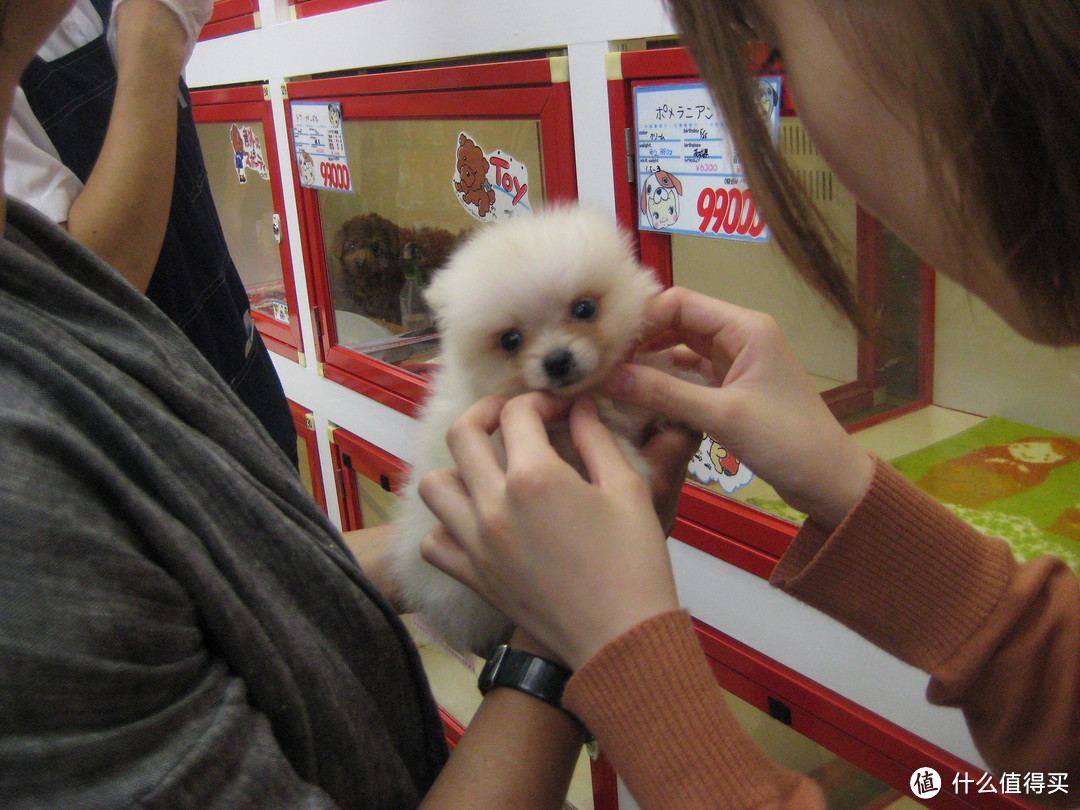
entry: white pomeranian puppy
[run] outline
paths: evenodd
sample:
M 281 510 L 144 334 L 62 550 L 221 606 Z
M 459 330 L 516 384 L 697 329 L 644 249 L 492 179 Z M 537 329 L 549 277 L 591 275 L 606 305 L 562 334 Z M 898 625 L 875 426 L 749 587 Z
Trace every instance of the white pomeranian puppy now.
M 429 626 L 454 648 L 485 654 L 509 631 L 507 620 L 472 591 L 421 559 L 420 542 L 438 523 L 417 494 L 418 481 L 429 471 L 455 466 L 444 441 L 450 424 L 484 395 L 511 396 L 536 390 L 570 398 L 594 390 L 620 362 L 629 358 L 641 333 L 646 302 L 662 288 L 651 272 L 636 261 L 628 239 L 606 216 L 575 207 L 557 207 L 538 214 L 480 227 L 436 273 L 424 294 L 437 320 L 441 338 L 440 364 L 421 415 L 418 449 L 396 524 L 400 535 L 394 568 L 406 608 L 421 613 Z M 637 451 L 654 428 L 654 415 L 598 397 L 601 419 L 621 438 L 624 451 L 640 473 L 650 472 Z M 565 458 L 582 470 L 565 421 L 548 429 L 554 445 Z

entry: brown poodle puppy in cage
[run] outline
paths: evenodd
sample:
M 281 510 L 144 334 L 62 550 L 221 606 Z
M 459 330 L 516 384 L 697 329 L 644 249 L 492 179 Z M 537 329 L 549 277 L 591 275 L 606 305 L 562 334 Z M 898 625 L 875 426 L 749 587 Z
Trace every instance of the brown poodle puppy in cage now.
M 400 295 L 408 271 L 418 272 L 420 283 L 425 284 L 434 270 L 444 261 L 461 237 L 443 229 L 430 227 L 412 228 L 403 227 L 377 214 L 369 213 L 356 216 L 344 222 L 335 235 L 330 252 L 332 260 L 336 260 L 342 287 L 365 316 L 394 324 L 401 324 Z

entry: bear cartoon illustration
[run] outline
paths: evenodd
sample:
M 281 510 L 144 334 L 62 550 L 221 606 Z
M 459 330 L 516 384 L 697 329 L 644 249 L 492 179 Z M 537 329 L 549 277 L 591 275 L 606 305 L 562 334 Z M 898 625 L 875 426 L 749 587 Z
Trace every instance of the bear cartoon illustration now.
M 495 201 L 495 194 L 487 180 L 489 164 L 481 148 L 474 143 L 465 133 L 461 133 L 458 140 L 456 173 L 458 178 L 453 184 L 465 207 L 476 206 L 478 216 L 481 220 L 486 217 Z
M 1080 444 L 1065 437 L 1042 437 L 1016 440 L 1007 445 L 985 447 L 935 465 L 917 482 L 920 487 L 940 500 L 971 508 L 979 508 L 988 502 L 1020 494 L 1040 485 L 1055 468 L 1080 460 Z

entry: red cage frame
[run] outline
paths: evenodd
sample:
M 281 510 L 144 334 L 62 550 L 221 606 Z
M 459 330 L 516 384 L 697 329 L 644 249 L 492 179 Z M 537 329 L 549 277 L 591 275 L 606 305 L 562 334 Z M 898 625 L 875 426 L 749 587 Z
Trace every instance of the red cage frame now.
M 215 0 L 213 12 L 210 18 L 201 30 L 199 37 L 200 41 L 229 35 L 255 29 L 258 25 L 258 0 Z
M 620 77 L 608 80 L 616 211 L 619 221 L 632 233 L 638 233 L 641 261 L 654 268 L 665 285 L 672 285 L 671 243 L 669 235 L 639 230 L 637 226 L 637 178 L 632 174 L 633 93 L 634 87 L 678 81 L 700 81 L 700 74 L 684 48 L 660 48 L 620 53 Z M 683 489 L 674 537 L 762 577 L 768 577 L 799 528 L 794 524 L 688 483 Z M 930 404 L 933 374 L 933 273 L 927 265 L 920 264 L 920 295 L 924 305 L 921 312 L 918 398 L 908 405 L 848 426 L 851 432 Z M 875 311 L 882 295 L 881 267 L 885 250 L 882 226 L 860 208 L 857 213 L 857 260 L 860 268 L 858 294 L 867 311 Z M 868 405 L 876 384 L 878 347 L 872 338 L 859 339 L 857 380 L 823 394 L 836 416 L 849 415 Z M 771 60 L 763 45 L 751 50 L 750 57 L 759 73 L 768 65 L 770 72 L 783 72 L 782 64 Z M 780 114 L 793 115 L 795 111 L 785 85 Z
M 321 99 L 340 101 L 345 120 L 402 120 L 450 117 L 465 119 L 535 118 L 540 123 L 546 196 L 549 201 L 576 199 L 576 180 L 568 83 L 553 79 L 550 59 L 538 59 L 501 63 L 414 70 L 289 83 L 287 90 L 289 101 Z M 294 160 L 293 171 L 304 232 L 306 273 L 312 300 L 318 355 L 325 377 L 409 415 L 415 415 L 428 386 L 422 377 L 346 349 L 337 344 L 325 260 L 316 191 L 301 187 Z M 291 105 L 286 114 L 291 119 Z
M 358 6 L 371 4 L 382 0 L 290 0 L 290 4 L 294 18 L 310 17 L 314 15 L 332 12 Z
M 361 507 L 357 493 L 357 476 L 363 476 L 379 484 L 385 491 L 396 493 L 404 483 L 408 472 L 408 466 L 397 457 L 340 427 L 331 427 L 331 450 L 343 531 L 350 531 L 364 528 Z
M 270 174 L 270 184 L 275 212 L 282 218 L 281 237 L 279 248 L 290 320 L 287 326 L 259 312 L 252 311 L 253 319 L 268 349 L 297 362 L 301 355 L 302 340 L 300 322 L 301 315 L 297 301 L 288 232 L 285 221 L 285 199 L 279 165 L 272 106 L 266 91 L 266 85 L 260 84 L 226 88 L 192 91 L 192 111 L 196 123 L 220 123 L 258 121 L 262 123 L 265 137 L 263 145 Z
M 305 443 L 309 462 L 310 479 L 312 483 L 312 496 L 323 512 L 327 513 L 327 505 L 320 461 L 320 455 L 313 415 L 311 411 L 288 399 L 288 404 L 299 440 Z

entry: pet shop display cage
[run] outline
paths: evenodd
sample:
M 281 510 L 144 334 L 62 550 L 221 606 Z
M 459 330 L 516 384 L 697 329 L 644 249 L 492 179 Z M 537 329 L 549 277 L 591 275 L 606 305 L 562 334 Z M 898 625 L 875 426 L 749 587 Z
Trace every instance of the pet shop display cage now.
M 248 294 L 253 319 L 269 350 L 301 362 L 301 332 L 288 235 L 284 218 L 285 206 L 271 106 L 265 84 L 206 90 L 192 92 L 192 110 L 213 197 L 231 255 Z
M 802 284 L 776 248 L 759 240 L 714 238 L 714 231 L 738 231 L 753 215 L 734 216 L 729 199 L 726 224 L 717 225 L 719 189 L 739 188 L 735 180 L 686 178 L 708 154 L 700 150 L 683 163 L 650 159 L 667 152 L 671 129 L 690 142 L 691 149 L 716 148 L 696 122 L 679 123 L 680 116 L 696 119 L 713 100 L 701 91 L 697 69 L 682 48 L 663 47 L 610 54 L 607 65 L 616 207 L 621 222 L 638 233 L 641 258 L 669 285 L 683 286 L 772 314 L 780 323 L 834 414 L 872 451 L 906 471 L 922 470 L 953 452 L 950 442 L 967 451 L 985 444 L 985 436 L 1051 437 L 1052 432 L 977 415 L 996 412 L 984 385 L 964 400 L 950 386 L 942 397 L 941 369 L 957 369 L 957 329 L 951 321 L 963 304 L 954 285 L 942 280 L 856 203 L 828 170 L 808 137 L 783 86 L 783 66 L 763 50 L 756 54 L 762 77 L 775 77 L 778 151 L 789 160 L 845 246 L 852 283 L 866 311 L 881 314 L 874 332 L 859 336 Z M 811 773 L 830 793 L 830 804 L 844 802 L 880 782 L 910 796 L 903 786 L 923 762 L 945 774 L 973 772 L 953 755 L 701 622 L 698 633 L 721 686 L 806 738 L 784 751 L 783 732 L 764 734 L 758 741 L 778 760 L 813 762 L 809 740 L 834 754 Z M 689 470 L 673 538 L 759 576 L 768 577 L 803 520 L 723 449 L 721 437 L 706 437 Z M 972 796 L 945 788 L 931 805 L 1026 806 L 1015 795 Z M 959 342 L 970 350 L 974 340 L 1001 347 L 1009 344 L 1002 325 L 980 316 L 977 329 Z M 1074 458 L 1072 451 L 1053 444 L 1052 458 Z M 1037 365 L 1059 369 L 1058 361 L 1044 356 Z M 1037 407 L 1025 417 L 1037 421 L 1046 411 Z M 887 789 L 870 801 L 890 802 Z M 671 205 L 658 213 L 650 202 Z M 918 458 L 929 445 L 929 461 Z
M 344 531 L 369 528 L 391 522 L 396 494 L 407 478 L 408 466 L 391 454 L 337 426 L 331 425 L 329 429 L 331 452 Z
M 321 371 L 326 377 L 405 413 L 414 413 L 425 389 L 425 375 L 437 361 L 438 336 L 418 290 L 459 239 L 477 226 L 527 210 L 540 210 L 550 200 L 574 199 L 576 191 L 565 59 L 551 58 L 369 74 L 288 83 L 288 115 L 293 127 L 296 177 Z M 319 157 L 323 139 L 332 144 L 335 154 Z
M 863 337 L 844 327 L 820 296 L 796 280 L 796 273 L 769 238 L 756 219 L 745 182 L 733 177 L 739 166 L 725 164 L 726 130 L 688 55 L 680 48 L 662 48 L 613 55 L 615 77 L 609 83 L 619 219 L 639 235 L 641 257 L 669 284 L 687 287 L 775 316 L 833 412 L 843 420 L 877 419 L 926 405 L 929 392 L 932 272 L 891 238 L 878 223 L 859 207 L 826 167 L 799 122 L 782 81 L 782 65 L 770 63 L 763 49 L 754 56 L 772 107 L 763 113 L 774 122 L 779 152 L 793 164 L 847 252 L 843 259 L 864 308 L 884 314 L 883 331 Z M 765 577 L 794 535 L 794 524 L 778 497 L 762 485 L 715 437 L 706 437 L 690 468 L 680 511 L 679 537 Z M 666 157 L 671 141 L 683 142 L 694 137 L 692 154 Z M 676 207 L 657 222 L 655 211 L 657 202 Z M 664 189 L 658 181 L 679 184 L 682 177 L 687 187 Z M 704 182 L 693 172 L 704 167 Z
M 325 514 L 327 511 L 326 496 L 323 482 L 318 442 L 313 412 L 289 399 L 288 404 L 297 435 L 298 467 L 302 483 Z
M 938 276 L 880 223 L 858 206 L 828 168 L 803 127 L 783 83 L 783 64 L 761 49 L 756 56 L 764 91 L 776 108 L 776 143 L 841 241 L 851 281 L 863 310 L 877 317 L 864 337 L 848 326 L 797 275 L 775 245 L 737 232 L 753 219 L 744 200 L 739 213 L 735 191 L 743 182 L 719 172 L 703 184 L 695 174 L 722 161 L 723 143 L 702 140 L 699 121 L 716 113 L 686 52 L 675 47 L 611 54 L 609 87 L 617 205 L 621 221 L 638 232 L 641 255 L 667 281 L 775 316 L 831 409 L 867 450 L 890 462 L 983 531 L 1004 535 L 1022 557 L 1048 552 L 1060 554 L 1080 570 L 1076 541 L 1080 539 L 1080 513 L 1069 494 L 1080 488 L 1080 475 L 1066 466 L 1080 457 L 1080 443 L 1064 434 L 1080 431 L 1080 419 L 1063 419 L 1057 405 L 1076 386 L 1066 354 L 1025 345 L 954 283 Z M 706 437 L 690 468 L 674 536 L 766 578 L 804 519 L 723 448 L 722 437 Z M 678 222 L 658 220 L 649 203 L 681 196 Z M 669 139 L 681 139 L 697 151 L 667 160 L 658 153 L 673 150 Z M 687 185 L 682 196 L 657 182 L 667 178 L 666 166 Z M 981 465 L 981 493 L 958 490 Z

